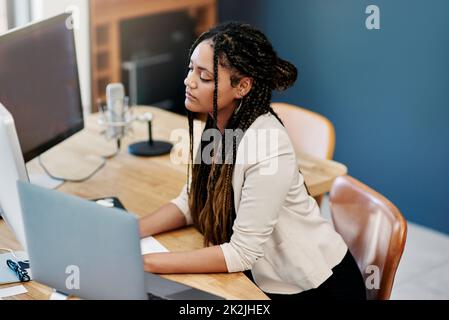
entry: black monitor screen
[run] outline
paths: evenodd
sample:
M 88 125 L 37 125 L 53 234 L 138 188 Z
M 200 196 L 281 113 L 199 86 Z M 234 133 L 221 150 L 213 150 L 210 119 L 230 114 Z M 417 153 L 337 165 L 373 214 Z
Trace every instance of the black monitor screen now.
M 70 15 L 64 14 L 0 36 L 0 101 L 10 112 L 14 118 L 16 127 L 25 161 L 29 161 L 75 133 L 83 129 L 84 125 L 73 30 L 65 26 Z

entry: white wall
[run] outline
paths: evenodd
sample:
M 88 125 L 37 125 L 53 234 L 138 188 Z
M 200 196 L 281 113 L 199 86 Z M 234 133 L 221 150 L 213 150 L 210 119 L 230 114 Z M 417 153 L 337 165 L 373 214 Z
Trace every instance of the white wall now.
M 90 112 L 91 108 L 91 93 L 90 64 L 89 21 L 89 7 L 88 0 L 31 0 L 32 6 L 32 15 L 33 20 L 40 20 L 59 14 L 66 12 L 70 10 L 74 12 L 74 17 L 78 15 L 79 17 L 79 25 L 75 24 L 74 26 L 77 51 L 77 56 L 81 90 L 83 105 L 85 112 Z
M 30 20 L 29 8 L 29 4 L 27 0 L 14 0 L 14 17 L 15 21 L 14 25 L 15 27 L 19 27 L 24 25 L 28 23 Z
M 13 0 L 15 1 L 9 4 L 13 6 L 14 17 L 9 17 L 13 20 L 8 22 L 7 4 L 6 0 L 0 0 L 0 34 L 10 29 L 23 26 L 29 23 L 30 19 L 29 2 L 26 0 Z
M 7 19 L 6 4 L 6 0 L 0 0 L 0 34 L 6 32 L 7 30 L 8 25 L 7 24 Z

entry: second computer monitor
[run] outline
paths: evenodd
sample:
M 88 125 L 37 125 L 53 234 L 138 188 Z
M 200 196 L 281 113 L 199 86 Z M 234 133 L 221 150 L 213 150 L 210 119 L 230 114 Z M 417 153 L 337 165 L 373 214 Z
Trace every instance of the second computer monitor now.
M 17 135 L 15 128 L 14 121 L 10 113 L 0 103 L 0 208 L 1 214 L 9 226 L 24 249 L 26 249 L 25 235 L 21 207 L 17 187 L 16 185 L 18 180 L 23 181 L 28 181 L 25 165 Z
M 68 28 L 66 24 L 71 14 L 64 14 L 14 30 L 0 37 L 0 59 L 1 63 L 0 82 L 0 101 L 10 112 L 14 118 L 24 158 L 27 162 L 84 128 L 83 114 L 81 99 L 73 28 Z

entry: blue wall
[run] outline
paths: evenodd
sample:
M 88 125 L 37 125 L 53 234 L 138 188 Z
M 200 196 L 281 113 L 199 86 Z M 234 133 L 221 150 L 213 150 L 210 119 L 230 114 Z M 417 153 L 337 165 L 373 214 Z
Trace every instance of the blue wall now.
M 222 0 L 219 4 L 219 21 L 238 20 L 249 22 L 267 34 L 280 56 L 292 61 L 299 68 L 300 77 L 296 85 L 286 93 L 275 95 L 275 100 L 288 102 L 309 108 L 325 115 L 335 124 L 337 134 L 335 159 L 347 165 L 351 174 L 383 194 L 396 204 L 408 220 L 449 233 L 449 175 L 446 167 L 449 163 L 449 0 L 377 0 L 371 1 L 337 0 L 248 0 L 244 1 Z M 365 26 L 365 8 L 372 3 L 380 7 L 381 30 L 367 30 Z

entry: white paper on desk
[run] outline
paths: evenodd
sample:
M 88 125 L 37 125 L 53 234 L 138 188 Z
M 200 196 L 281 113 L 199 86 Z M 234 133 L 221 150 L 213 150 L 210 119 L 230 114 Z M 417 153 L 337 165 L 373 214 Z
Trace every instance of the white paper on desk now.
M 20 286 L 9 287 L 9 288 L 0 289 L 0 298 L 5 298 L 14 296 L 27 293 L 28 292 L 26 288 L 22 285 L 18 285 Z
M 169 252 L 162 244 L 153 237 L 147 237 L 149 238 L 142 239 L 141 242 L 141 249 L 142 255 L 144 255 L 154 253 L 160 253 Z
M 53 291 L 49 298 L 49 300 L 59 300 L 61 301 L 68 300 L 68 296 L 59 292 L 55 291 Z

